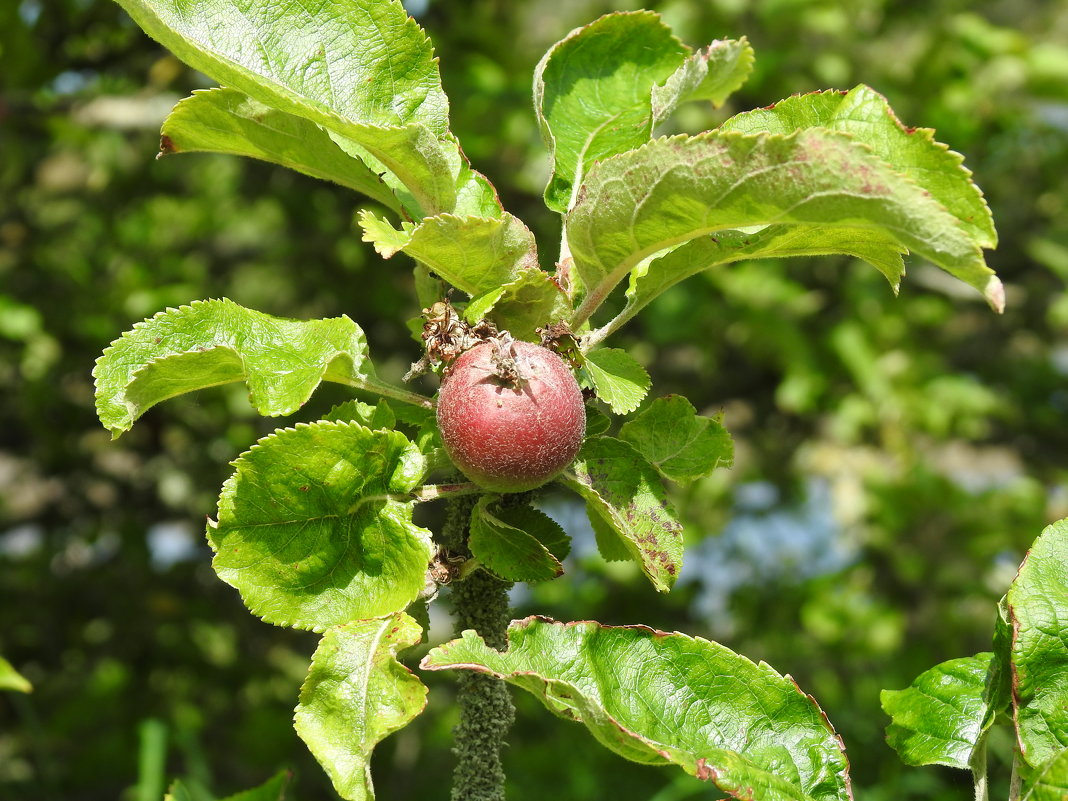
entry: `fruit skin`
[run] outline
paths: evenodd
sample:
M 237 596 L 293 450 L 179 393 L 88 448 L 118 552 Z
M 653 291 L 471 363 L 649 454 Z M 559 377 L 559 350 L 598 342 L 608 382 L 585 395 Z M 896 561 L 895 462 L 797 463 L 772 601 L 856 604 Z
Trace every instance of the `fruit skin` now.
M 502 493 L 527 491 L 548 482 L 570 465 L 579 451 L 585 432 L 585 407 L 581 390 L 564 361 L 554 352 L 533 343 L 511 340 L 502 344 L 494 340 L 474 347 L 459 356 L 443 379 L 437 406 L 437 417 L 446 451 L 457 466 L 468 478 L 486 489 Z

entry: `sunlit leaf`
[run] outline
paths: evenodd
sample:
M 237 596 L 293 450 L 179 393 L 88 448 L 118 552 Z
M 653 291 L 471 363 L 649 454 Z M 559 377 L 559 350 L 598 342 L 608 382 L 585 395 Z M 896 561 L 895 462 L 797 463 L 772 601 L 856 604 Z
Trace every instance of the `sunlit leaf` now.
M 321 422 L 282 430 L 268 436 L 234 462 L 235 472 L 225 484 L 219 501 L 218 521 L 209 523 L 208 537 L 215 554 L 213 566 L 222 579 L 236 588 L 251 611 L 271 623 L 321 631 L 338 624 L 385 615 L 404 609 L 421 592 L 432 551 L 429 532 L 413 524 L 409 493 L 421 482 L 426 463 L 418 448 L 397 431 L 372 431 L 355 423 Z
M 251 310 L 225 299 L 198 302 L 162 312 L 137 325 L 106 349 L 95 365 L 97 415 L 115 437 L 130 429 L 136 419 L 155 404 L 181 394 L 232 382 L 245 381 L 249 387 L 250 401 L 259 413 L 270 416 L 290 414 L 302 407 L 323 379 L 373 391 L 376 386 L 362 329 L 347 317 L 308 321 L 287 320 Z
M 18 672 L 8 660 L 0 656 L 0 690 L 6 690 L 27 693 L 31 692 L 33 688 L 29 681 Z
M 648 764 L 673 764 L 739 798 L 754 801 L 801 801 L 809 799 L 844 801 L 850 798 L 848 766 L 841 744 L 820 708 L 791 680 L 762 663 L 758 665 L 712 641 L 638 627 L 608 627 L 592 621 L 565 624 L 529 617 L 509 626 L 509 648 L 503 653 L 491 649 L 472 631 L 464 631 L 462 638 L 433 649 L 422 662 L 424 669 L 467 669 L 497 676 L 534 694 L 553 714 L 582 722 L 600 743 L 627 759 Z
M 119 0 L 122 6 L 144 30 L 184 62 L 223 84 L 279 111 L 302 117 L 361 146 L 388 170 L 412 193 L 411 212 L 429 214 L 456 210 L 460 160 L 456 144 L 448 140 L 448 107 L 430 42 L 398 0 L 346 0 L 340 3 L 317 0 L 309 2 L 250 0 L 239 5 L 229 0 Z
M 1062 520 L 1046 528 L 1032 546 L 1006 598 L 1013 631 L 1011 654 L 1014 682 L 1013 691 L 1017 734 L 1021 751 L 1027 762 L 1035 768 L 1045 765 L 1068 746 L 1068 637 L 1068 570 L 1068 520 Z
M 626 306 L 613 323 L 612 330 L 628 320 L 664 291 L 687 278 L 714 267 L 748 259 L 802 257 L 843 254 L 863 260 L 875 267 L 887 278 L 896 294 L 904 270 L 902 254 L 908 251 L 890 233 L 872 229 L 811 227 L 780 225 L 771 225 L 757 232 L 724 231 L 691 240 L 636 267 L 631 273 Z
M 1053 758 L 1039 769 L 1032 771 L 1022 771 L 1023 779 L 1020 795 L 1011 801 L 1064 801 L 1068 796 L 1068 749 L 1062 749 Z
M 926 671 L 916 678 L 908 689 L 894 691 L 883 690 L 881 696 L 882 708 L 893 720 L 887 730 L 887 740 L 906 764 L 918 766 L 936 764 L 965 769 L 970 769 L 977 753 L 985 747 L 985 737 L 999 709 L 1007 703 L 1007 698 L 997 698 L 995 676 L 998 666 L 992 653 L 982 653 L 972 657 L 949 660 Z
M 354 422 L 371 429 L 391 429 L 395 427 L 396 421 L 396 416 L 391 406 L 383 400 L 373 405 L 354 400 L 350 400 L 335 406 L 322 418 L 329 421 L 335 421 Z
M 498 288 L 514 279 L 521 270 L 538 267 L 536 246 L 532 233 L 521 221 L 508 213 L 498 218 L 460 217 L 447 214 L 426 218 L 418 226 L 406 222 L 400 230 L 365 209 L 360 216 L 360 224 L 364 232 L 363 241 L 371 242 L 380 255 L 388 259 L 399 252 L 405 252 L 449 283 L 473 296 Z
M 550 274 L 536 267 L 522 268 L 513 280 L 487 292 L 472 301 L 465 310 L 464 314 L 468 322 L 474 323 L 484 318 L 492 320 L 500 330 L 508 330 L 515 338 L 530 341 L 538 341 L 538 328 L 543 328 L 552 322 L 566 318 L 571 310 L 567 297 Z
M 647 372 L 630 354 L 620 349 L 602 348 L 586 353 L 584 368 L 591 381 L 598 397 L 608 405 L 615 414 L 628 414 L 638 407 L 651 386 L 651 381 Z
M 370 769 L 371 751 L 382 739 L 405 726 L 422 711 L 426 703 L 427 687 L 395 658 L 398 651 L 417 644 L 421 637 L 421 626 L 408 615 L 400 612 L 380 619 L 359 621 L 328 629 L 314 654 L 307 679 L 302 687 L 295 717 L 296 730 L 330 777 L 338 794 L 349 801 L 372 801 L 375 797 Z
M 397 198 L 382 181 L 379 175 L 359 160 L 344 153 L 319 126 L 302 117 L 276 110 L 241 93 L 230 89 L 199 90 L 178 103 L 164 122 L 161 141 L 161 153 L 212 152 L 244 156 L 268 161 L 320 179 L 332 181 L 359 192 L 395 211 L 400 209 Z
M 582 323 L 624 277 L 647 259 L 696 238 L 722 231 L 784 226 L 814 230 L 851 230 L 866 247 L 880 246 L 891 261 L 902 248 L 912 250 L 983 292 L 991 304 L 1000 309 L 1003 301 L 1001 284 L 985 264 L 980 248 L 953 217 L 919 185 L 906 178 L 848 135 L 819 129 L 808 129 L 788 135 L 748 134 L 712 132 L 693 137 L 681 136 L 657 140 L 636 150 L 599 163 L 591 169 L 566 220 L 566 230 L 576 268 L 589 293 L 573 323 Z
M 574 190 L 593 161 L 630 150 L 649 140 L 653 126 L 652 87 L 669 79 L 689 52 L 657 15 L 648 11 L 609 14 L 575 31 L 549 49 L 535 70 L 535 109 L 554 164 L 553 174 L 545 191 L 546 204 L 557 212 L 568 210 Z
M 652 109 L 655 125 L 660 123 L 682 102 L 705 100 L 710 102 L 716 107 L 722 106 L 727 97 L 743 85 L 752 69 L 755 54 L 745 38 L 737 40 L 718 40 L 690 55 L 676 71 L 662 84 L 654 86 L 652 90 Z

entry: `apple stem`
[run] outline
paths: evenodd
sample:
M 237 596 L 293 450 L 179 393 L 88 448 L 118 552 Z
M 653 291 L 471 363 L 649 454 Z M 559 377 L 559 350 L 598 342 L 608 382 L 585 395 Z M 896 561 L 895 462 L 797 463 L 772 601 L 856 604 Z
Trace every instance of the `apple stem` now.
M 436 500 L 449 499 L 462 496 L 482 493 L 486 490 L 471 482 L 460 482 L 445 484 L 429 484 L 421 486 L 404 498 L 419 503 Z

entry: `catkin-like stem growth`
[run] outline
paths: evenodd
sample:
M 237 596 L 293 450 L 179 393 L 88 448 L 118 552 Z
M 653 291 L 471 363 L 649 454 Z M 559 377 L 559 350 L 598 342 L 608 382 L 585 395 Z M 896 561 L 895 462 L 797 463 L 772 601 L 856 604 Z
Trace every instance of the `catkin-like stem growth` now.
M 506 683 L 495 678 L 470 671 L 462 671 L 459 676 L 458 698 L 460 721 L 454 732 L 455 742 L 453 751 L 457 758 L 451 795 L 452 801 L 505 801 L 505 776 L 501 759 L 505 738 L 514 720 L 514 709 Z M 492 648 L 506 648 L 510 614 L 507 593 L 512 584 L 496 578 L 484 570 L 474 570 L 465 579 L 451 583 L 456 633 L 473 628 Z M 473 496 L 450 498 L 446 523 L 442 535 L 443 544 L 452 552 L 470 556 L 467 546 L 471 510 L 476 500 Z

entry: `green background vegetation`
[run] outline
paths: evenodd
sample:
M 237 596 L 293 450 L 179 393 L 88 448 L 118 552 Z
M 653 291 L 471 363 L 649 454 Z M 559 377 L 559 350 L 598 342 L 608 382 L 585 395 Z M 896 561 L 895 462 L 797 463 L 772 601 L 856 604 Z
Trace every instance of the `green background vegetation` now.
M 927 666 L 988 648 L 996 603 L 1041 526 L 1068 513 L 1068 5 L 1048 2 L 682 1 L 651 3 L 689 45 L 746 34 L 757 50 L 756 72 L 725 110 L 687 107 L 682 123 L 690 133 L 713 126 L 734 111 L 766 105 L 795 92 L 868 83 L 886 95 L 905 124 L 936 127 L 939 139 L 964 154 L 992 208 L 1002 244 L 988 259 L 1007 284 L 1008 312 L 995 317 L 976 293 L 914 260 L 897 299 L 874 269 L 845 259 L 746 263 L 701 275 L 666 293 L 608 344 L 629 349 L 653 375 L 654 393 L 684 392 L 704 414 L 722 411 L 737 445 L 736 466 L 676 493 L 691 550 L 687 571 L 671 596 L 656 596 L 633 566 L 605 565 L 591 550 L 580 510 L 545 498 L 579 540 L 565 578 L 515 594 L 516 613 L 647 625 L 706 636 L 790 674 L 818 699 L 846 741 L 859 799 L 968 798 L 970 777 L 939 768 L 906 769 L 884 742 L 879 689 L 904 687 Z M 212 573 L 200 528 L 234 457 L 281 422 L 255 418 L 240 386 L 205 392 L 156 408 L 116 444 L 94 418 L 90 369 L 101 349 L 132 323 L 169 305 L 220 296 L 269 313 L 302 318 L 348 314 L 366 330 L 381 372 L 396 379 L 419 354 L 404 322 L 417 314 L 410 272 L 401 258 L 385 264 L 360 239 L 353 212 L 360 199 L 346 190 L 260 163 L 200 155 L 155 160 L 159 124 L 172 103 L 208 82 L 167 55 L 106 0 L 23 0 L 0 5 L 0 583 L 0 651 L 36 686 L 32 695 L 0 695 L 0 798 L 17 799 L 156 799 L 162 777 L 184 776 L 223 795 L 257 784 L 285 765 L 297 771 L 295 798 L 333 798 L 329 784 L 291 728 L 292 710 L 316 637 L 259 623 Z M 575 26 L 637 4 L 539 0 L 521 3 L 432 1 L 409 6 L 436 43 L 455 130 L 472 162 L 498 185 L 506 208 L 526 220 L 551 254 L 560 223 L 540 202 L 548 167 L 530 103 L 531 70 L 545 49 Z M 510 799 L 714 799 L 715 789 L 672 771 L 626 764 L 522 695 L 507 757 Z M 431 673 L 430 711 L 376 752 L 376 786 L 382 799 L 445 798 L 450 767 L 451 678 Z M 994 797 L 1005 797 L 1007 742 L 994 742 Z M 299 416 L 314 419 L 345 393 L 327 387 Z

